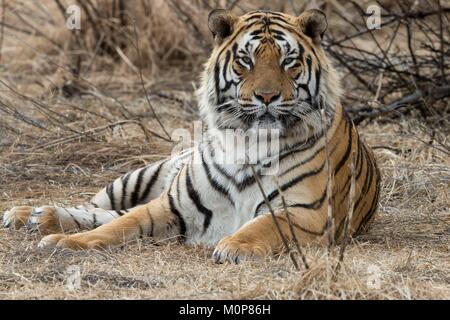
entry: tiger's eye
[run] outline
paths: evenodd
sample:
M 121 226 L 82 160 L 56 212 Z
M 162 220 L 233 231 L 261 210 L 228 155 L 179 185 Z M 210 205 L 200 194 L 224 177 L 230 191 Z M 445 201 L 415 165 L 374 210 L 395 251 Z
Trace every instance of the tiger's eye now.
M 293 58 L 288 58 L 284 60 L 283 63 L 284 66 L 291 64 L 294 60 Z
M 243 57 L 242 60 L 245 64 L 250 65 L 252 64 L 252 60 L 248 57 Z

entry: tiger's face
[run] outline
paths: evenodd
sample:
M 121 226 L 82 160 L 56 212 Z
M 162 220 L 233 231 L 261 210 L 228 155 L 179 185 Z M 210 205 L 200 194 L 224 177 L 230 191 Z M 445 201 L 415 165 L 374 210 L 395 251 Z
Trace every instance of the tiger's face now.
M 281 134 L 317 131 L 321 123 L 320 107 L 327 88 L 328 62 L 321 48 L 320 42 L 327 25 L 325 14 L 318 10 L 310 10 L 297 17 L 274 12 L 257 11 L 238 17 L 225 10 L 214 10 L 209 17 L 209 26 L 215 38 L 215 47 L 208 63 L 204 79 L 203 98 L 208 102 L 202 104 L 202 112 L 208 119 L 209 124 L 219 129 L 279 129 Z

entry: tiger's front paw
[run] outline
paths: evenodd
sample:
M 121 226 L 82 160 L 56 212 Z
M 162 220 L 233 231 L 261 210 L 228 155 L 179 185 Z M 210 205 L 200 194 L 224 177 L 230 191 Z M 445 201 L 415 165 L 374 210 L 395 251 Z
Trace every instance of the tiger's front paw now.
M 28 206 L 22 206 L 18 207 L 14 207 L 11 209 L 4 212 L 2 222 L 2 227 L 6 228 L 19 229 L 22 227 L 26 226 L 27 223 L 33 209 L 32 207 Z
M 35 232 L 37 231 L 43 234 L 48 234 L 61 231 L 59 221 L 55 212 L 55 208 L 47 206 L 48 207 L 35 208 L 28 206 L 19 206 L 5 212 L 3 216 L 2 226 L 6 228 L 19 229 L 25 226 L 28 232 Z
M 227 261 L 237 264 L 244 260 L 252 260 L 262 258 L 270 254 L 269 248 L 262 243 L 257 241 L 241 238 L 237 236 L 228 236 L 221 240 L 216 247 L 213 253 L 213 260 L 217 263 L 223 263 Z
M 91 249 L 96 249 L 105 248 L 112 244 L 112 239 L 108 236 L 102 235 L 97 232 L 88 231 L 88 232 L 79 233 L 71 235 L 63 234 L 53 234 L 46 236 L 42 239 L 38 245 L 38 248 L 43 249 L 51 249 L 55 248 L 64 249 L 80 250 Z

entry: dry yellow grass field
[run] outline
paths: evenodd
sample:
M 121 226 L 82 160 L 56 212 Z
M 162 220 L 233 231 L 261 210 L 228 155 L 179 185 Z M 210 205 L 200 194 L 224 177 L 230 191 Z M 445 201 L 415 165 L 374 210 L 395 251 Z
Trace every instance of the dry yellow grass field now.
M 41 235 L 0 228 L 0 299 L 310 299 L 450 299 L 450 157 L 439 144 L 433 143 L 422 127 L 426 124 L 417 117 L 401 117 L 383 118 L 358 127 L 362 135 L 374 149 L 382 174 L 382 193 L 379 213 L 369 232 L 353 240 L 348 247 L 339 273 L 333 277 L 339 247 L 329 256 L 326 248 L 312 246 L 303 249 L 310 268 L 297 271 L 286 254 L 260 261 L 218 265 L 211 260 L 212 248 L 190 247 L 175 243 L 165 244 L 142 240 L 104 251 L 46 251 L 36 249 Z M 156 19 L 152 28 L 157 35 L 138 34 L 145 57 L 140 57 L 131 49 L 119 49 L 118 54 L 111 57 L 87 53 L 83 56 L 81 78 L 74 78 L 67 67 L 77 53 L 70 41 L 65 41 L 68 31 L 47 22 L 40 30 L 63 46 L 53 49 L 46 39 L 5 28 L 2 39 L 0 67 L 0 105 L 11 112 L 0 112 L 0 212 L 17 205 L 77 204 L 87 200 L 108 182 L 129 170 L 160 159 L 170 154 L 172 144 L 152 134 L 149 130 L 164 135 L 147 104 L 137 69 L 143 68 L 145 88 L 160 119 L 169 133 L 178 128 L 193 129 L 193 122 L 197 117 L 194 94 L 200 63 L 207 57 L 207 52 L 188 38 L 158 39 L 158 31 L 168 29 L 168 24 Z M 449 144 L 449 128 L 436 124 L 434 136 L 443 144 Z M 6 2 L 25 15 L 30 8 L 21 1 Z M 79 270 L 81 280 L 78 288 L 72 288 L 72 270 Z M 55 1 L 42 1 L 44 10 L 52 10 L 57 25 Z M 162 46 L 162 52 L 150 49 L 152 42 Z M 189 52 L 189 64 L 178 62 L 184 60 L 182 52 Z M 165 68 L 166 58 L 176 62 L 169 70 Z M 11 25 L 18 18 L 6 10 Z M 146 30 L 142 18 L 137 20 L 139 30 Z M 426 123 L 441 123 L 433 118 Z

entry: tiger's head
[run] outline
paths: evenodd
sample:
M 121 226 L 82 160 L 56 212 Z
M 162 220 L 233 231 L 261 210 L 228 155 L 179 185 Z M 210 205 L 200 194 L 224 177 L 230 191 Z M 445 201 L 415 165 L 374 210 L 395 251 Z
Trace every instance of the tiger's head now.
M 199 92 L 200 110 L 209 127 L 221 130 L 226 129 L 278 129 L 281 135 L 307 135 L 319 133 L 322 127 L 320 109 L 333 110 L 338 100 L 340 88 L 336 73 L 329 62 L 321 46 L 322 37 L 327 27 L 326 15 L 319 10 L 308 10 L 297 17 L 271 11 L 254 11 L 238 17 L 228 10 L 217 9 L 211 12 L 208 19 L 208 25 L 214 37 L 214 49 L 206 66 Z

